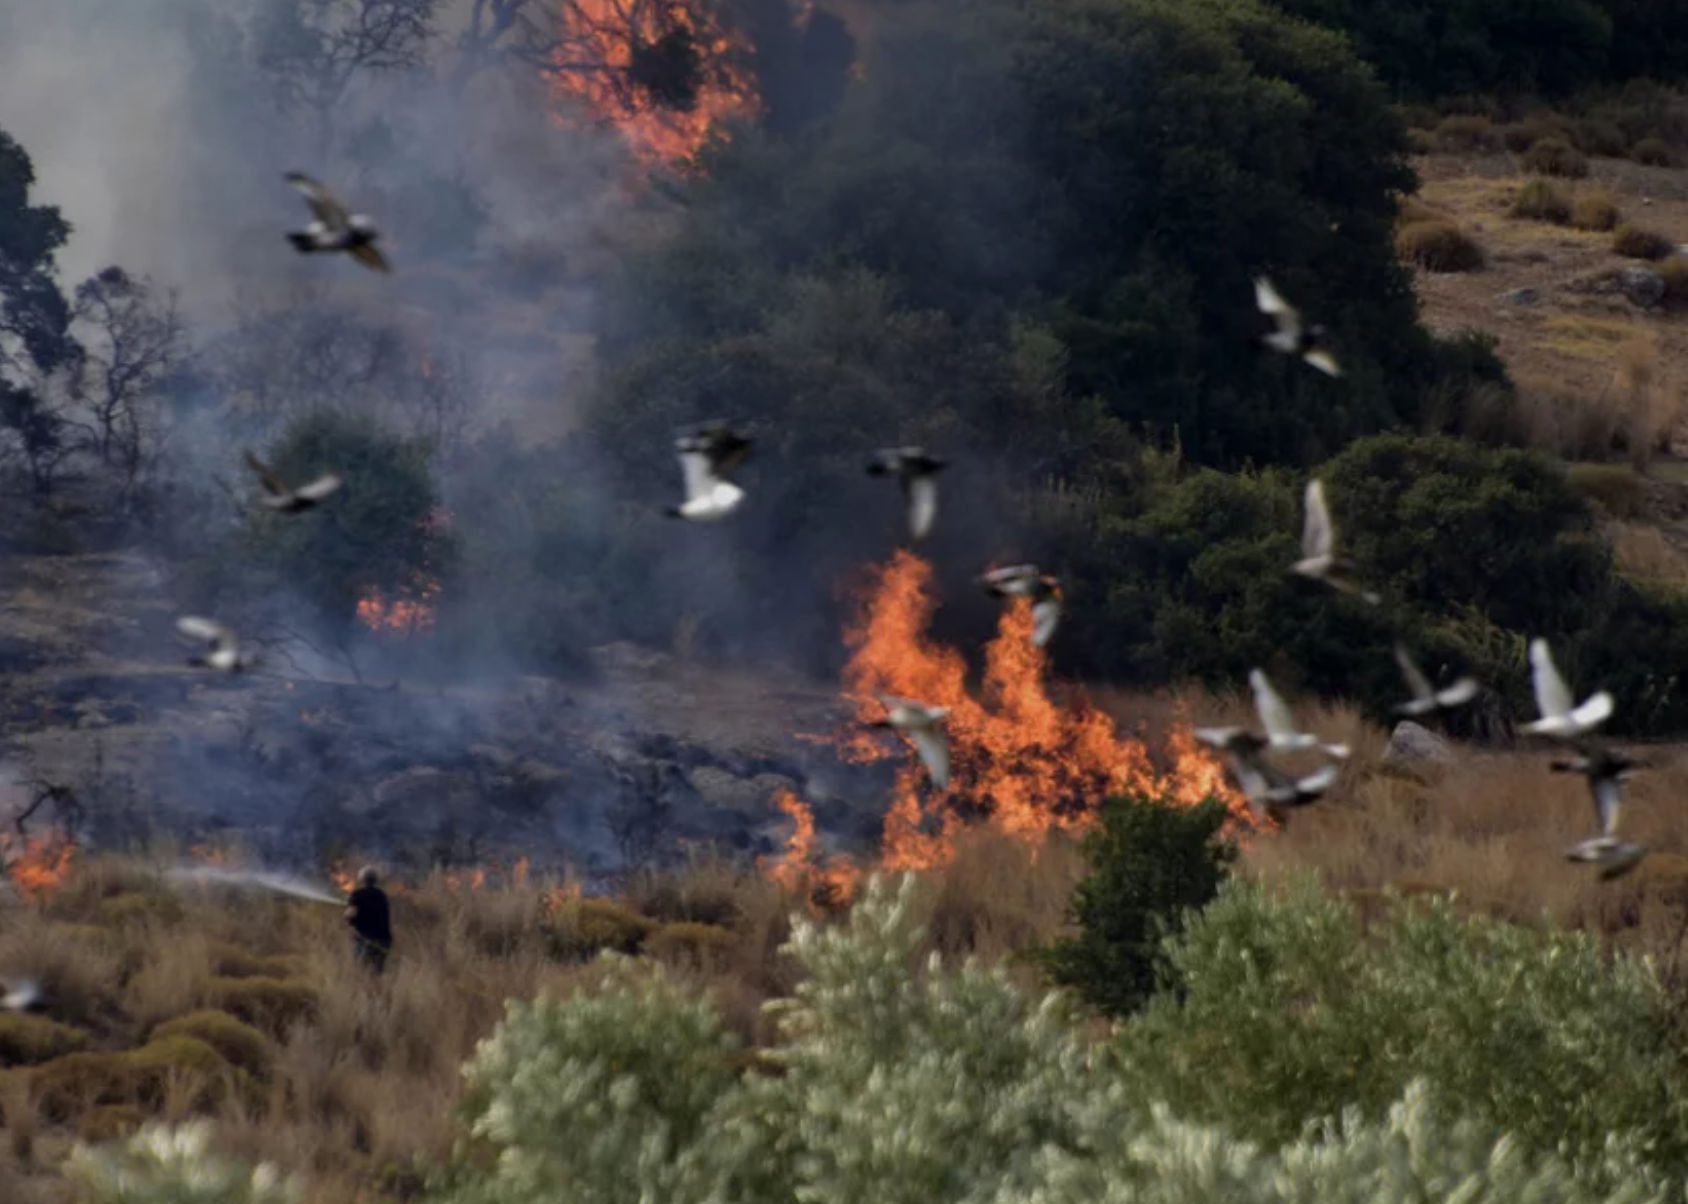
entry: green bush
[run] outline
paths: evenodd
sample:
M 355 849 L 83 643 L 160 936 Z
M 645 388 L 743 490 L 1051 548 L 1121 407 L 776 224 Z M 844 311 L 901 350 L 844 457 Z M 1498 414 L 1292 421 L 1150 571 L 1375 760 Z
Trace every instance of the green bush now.
M 30 1072 L 30 1096 L 43 1116 L 56 1121 L 70 1120 L 99 1105 L 139 1105 L 153 1109 L 162 1103 L 167 1090 L 187 1087 L 186 1099 L 198 1106 L 223 1099 L 232 1069 L 210 1046 L 192 1036 L 174 1035 L 159 1038 L 129 1051 L 70 1053 L 38 1065 Z
M 1658 233 L 1626 222 L 1615 230 L 1613 240 L 1613 252 L 1625 257 L 1651 261 L 1664 259 L 1675 251 L 1675 244 L 1668 238 Z
M 226 1012 L 208 1009 L 193 1012 L 156 1026 L 152 1034 L 153 1039 L 174 1036 L 192 1037 L 211 1047 L 230 1064 L 251 1073 L 262 1074 L 267 1068 L 273 1055 L 273 1045 L 263 1033 Z
M 639 952 L 644 942 L 660 925 L 617 901 L 601 898 L 587 898 L 566 901 L 549 920 L 547 937 L 553 956 L 565 959 L 588 958 L 604 950 L 628 954 Z
M 1560 1151 L 1577 1162 L 1599 1163 L 1615 1134 L 1629 1135 L 1661 1166 L 1681 1167 L 1688 1152 L 1688 1098 L 1670 1000 L 1645 961 L 1607 954 L 1593 937 L 1459 916 L 1447 902 L 1414 900 L 1363 929 L 1352 909 L 1304 880 L 1281 896 L 1236 882 L 1168 947 L 1184 992 L 1157 997 L 1120 1035 L 1121 1052 L 1140 1093 L 1165 1101 L 1176 1111 L 1269 1143 L 1291 1140 L 1338 1099 L 1377 1119 L 1414 1079 L 1425 1078 L 1440 1105 L 1509 1131 L 1536 1154 Z
M 1578 197 L 1573 206 L 1570 224 L 1579 229 L 1597 232 L 1605 232 L 1613 230 L 1619 222 L 1621 216 L 1616 203 L 1610 193 L 1603 191 L 1587 193 Z
M 299 1019 L 314 1014 L 318 1001 L 316 988 L 306 980 L 262 977 L 233 978 L 213 977 L 207 982 L 207 996 L 212 1006 L 269 1033 L 279 1034 Z
M 1403 259 L 1427 270 L 1435 272 L 1463 272 L 1477 270 L 1484 266 L 1484 256 L 1480 246 L 1452 221 L 1433 221 L 1410 222 L 1400 228 L 1396 236 L 1396 249 Z
M 1571 203 L 1547 181 L 1533 178 L 1523 185 L 1509 210 L 1511 217 L 1562 224 L 1570 219 L 1572 211 Z
M 1629 151 L 1629 157 L 1639 164 L 1662 167 L 1674 166 L 1676 162 L 1676 154 L 1669 144 L 1655 136 L 1638 141 Z
M 1521 156 L 1521 163 L 1526 171 L 1549 176 L 1577 179 L 1586 177 L 1589 173 L 1588 161 L 1584 155 L 1564 139 L 1555 137 L 1543 139 L 1532 146 Z
M 1078 933 L 1055 944 L 1043 957 L 1054 982 L 1072 988 L 1091 1005 L 1113 1016 L 1123 1016 L 1139 1008 L 1155 990 L 1166 966 L 1161 953 L 1163 939 L 1179 930 L 1186 912 L 1206 905 L 1217 893 L 1236 854 L 1235 846 L 1219 839 L 1229 812 L 1213 799 L 1191 809 L 1165 800 L 1129 796 L 1110 800 L 1102 810 L 1100 826 L 1085 838 L 1084 849 L 1090 872 L 1075 890 L 1070 912 Z
M 82 1049 L 88 1043 L 88 1035 L 83 1031 L 43 1017 L 24 1015 L 0 1014 L 0 1066 L 29 1065 L 49 1060 Z

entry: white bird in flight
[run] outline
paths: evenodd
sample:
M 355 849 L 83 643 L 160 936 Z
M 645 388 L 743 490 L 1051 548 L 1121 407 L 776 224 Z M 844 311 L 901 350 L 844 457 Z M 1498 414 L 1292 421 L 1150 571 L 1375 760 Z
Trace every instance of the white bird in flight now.
M 1266 345 L 1281 353 L 1298 357 L 1311 366 L 1332 377 L 1342 376 L 1341 366 L 1327 345 L 1328 332 L 1323 325 L 1306 325 L 1299 311 L 1286 301 L 1267 278 L 1258 276 L 1255 280 L 1256 304 L 1261 313 L 1273 318 L 1278 329 L 1262 337 Z
M 1249 678 L 1255 699 L 1256 707 L 1270 747 L 1276 750 L 1289 751 L 1320 748 L 1330 757 L 1344 759 L 1350 754 L 1349 746 L 1340 743 L 1326 744 L 1321 742 L 1317 736 L 1299 730 L 1289 707 L 1275 690 L 1263 671 L 1258 668 L 1251 670 Z
M 3 981 L 0 986 L 5 991 L 0 996 L 0 1010 L 23 1013 L 35 1007 L 43 1000 L 43 993 L 36 981 L 25 979 Z
M 1449 686 L 1439 690 L 1435 689 L 1402 643 L 1397 642 L 1394 647 L 1394 656 L 1411 693 L 1411 699 L 1393 708 L 1398 713 L 1416 717 L 1461 706 L 1474 698 L 1480 688 L 1473 677 L 1462 677 Z
M 235 632 L 224 624 L 202 616 L 184 615 L 176 620 L 177 629 L 185 636 L 206 645 L 206 651 L 199 656 L 189 658 L 189 664 L 229 673 L 236 673 L 251 667 L 256 661 L 256 657 L 242 648 Z
M 752 441 L 723 422 L 711 422 L 682 433 L 674 442 L 682 470 L 686 497 L 682 504 L 666 511 L 672 516 L 694 521 L 716 521 L 724 518 L 738 508 L 745 496 L 744 490 L 727 478 L 749 455 Z
M 1302 558 L 1292 566 L 1291 571 L 1326 583 L 1337 589 L 1357 595 L 1369 604 L 1377 605 L 1381 599 L 1377 594 L 1359 585 L 1353 578 L 1353 566 L 1336 553 L 1336 538 L 1321 480 L 1313 478 L 1305 489 L 1305 514 L 1302 541 Z
M 1020 597 L 1030 600 L 1033 620 L 1032 643 L 1040 648 L 1046 646 L 1057 628 L 1061 616 L 1062 595 L 1058 578 L 1043 573 L 1033 564 L 1019 564 L 986 571 L 979 579 L 991 593 L 999 597 Z
M 384 273 L 391 270 L 387 260 L 374 244 L 381 234 L 367 215 L 349 213 L 325 186 L 306 174 L 295 171 L 285 177 L 305 198 L 315 219 L 302 230 L 287 232 L 288 239 L 300 253 L 345 252 L 365 266 Z
M 251 451 L 244 452 L 246 461 L 258 478 L 264 492 L 261 502 L 265 507 L 284 513 L 298 513 L 313 508 L 341 488 L 343 481 L 339 474 L 330 473 L 322 475 L 298 488 L 291 488 L 277 476 L 273 469 Z
M 936 474 L 947 466 L 947 461 L 934 456 L 917 445 L 878 450 L 868 462 L 867 473 L 876 476 L 895 476 L 900 483 L 907 503 L 907 516 L 911 537 L 917 541 L 925 538 L 932 528 L 936 515 L 938 494 Z
M 950 711 L 947 707 L 935 706 L 912 700 L 882 695 L 881 701 L 886 710 L 886 717 L 872 726 L 893 728 L 908 736 L 913 743 L 934 787 L 939 790 L 947 789 L 950 779 L 949 747 L 940 725 Z
M 1573 739 L 1593 731 L 1613 713 L 1613 698 L 1607 691 L 1599 691 L 1579 705 L 1574 704 L 1572 693 L 1557 669 L 1547 640 L 1538 638 L 1531 642 L 1529 652 L 1531 662 L 1534 693 L 1541 718 L 1523 725 L 1523 731 L 1561 739 Z
M 1623 875 L 1636 866 L 1647 852 L 1645 846 L 1620 840 L 1616 834 L 1621 809 L 1623 783 L 1642 763 L 1606 749 L 1589 746 L 1580 750 L 1578 756 L 1568 761 L 1554 761 L 1551 767 L 1555 772 L 1576 772 L 1585 776 L 1591 793 L 1599 835 L 1582 841 L 1566 852 L 1570 861 L 1596 864 L 1601 867 L 1600 877 L 1607 880 Z

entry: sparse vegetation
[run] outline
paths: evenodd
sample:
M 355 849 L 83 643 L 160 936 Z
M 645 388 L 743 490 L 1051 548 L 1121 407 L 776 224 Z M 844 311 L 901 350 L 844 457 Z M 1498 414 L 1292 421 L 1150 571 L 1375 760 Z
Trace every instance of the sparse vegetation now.
M 1493 126 L 1489 119 L 1480 115 L 1456 114 L 1443 119 L 1437 126 L 1435 132 L 1439 149 L 1446 151 L 1461 152 L 1488 150 L 1493 149 L 1497 142 Z
M 1572 207 L 1571 224 L 1579 229 L 1596 232 L 1607 232 L 1616 228 L 1621 216 L 1617 203 L 1610 193 L 1600 190 L 1585 193 L 1577 197 Z
M 1671 146 L 1662 139 L 1650 136 L 1639 141 L 1630 149 L 1629 155 L 1636 162 L 1646 166 L 1669 167 L 1675 164 L 1677 157 Z
M 1675 244 L 1669 239 L 1655 231 L 1628 223 L 1619 226 L 1614 233 L 1613 244 L 1614 252 L 1624 257 L 1650 261 L 1661 260 L 1675 252 Z
M 1432 220 L 1412 223 L 1402 226 L 1396 236 L 1396 249 L 1403 259 L 1429 271 L 1440 272 L 1464 272 L 1477 270 L 1484 266 L 1485 259 L 1481 248 L 1474 239 L 1453 222 Z
M 1561 193 L 1545 180 L 1528 180 L 1520 190 L 1509 211 L 1511 217 L 1561 224 L 1570 220 L 1572 213 L 1572 204 Z

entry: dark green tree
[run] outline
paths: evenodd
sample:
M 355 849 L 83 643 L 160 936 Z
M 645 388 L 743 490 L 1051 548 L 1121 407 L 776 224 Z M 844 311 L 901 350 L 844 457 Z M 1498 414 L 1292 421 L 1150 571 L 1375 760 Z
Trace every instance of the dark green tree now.
M 1110 800 L 1102 809 L 1100 826 L 1086 838 L 1084 849 L 1091 870 L 1075 891 L 1070 910 L 1079 932 L 1055 944 L 1043 956 L 1053 981 L 1072 988 L 1095 1007 L 1113 1016 L 1127 1015 L 1142 1006 L 1161 983 L 1166 963 L 1161 947 L 1166 937 L 1180 930 L 1186 912 L 1203 907 L 1216 896 L 1236 855 L 1236 846 L 1219 835 L 1228 815 L 1225 806 L 1211 799 L 1191 809 L 1162 799 L 1128 796 Z

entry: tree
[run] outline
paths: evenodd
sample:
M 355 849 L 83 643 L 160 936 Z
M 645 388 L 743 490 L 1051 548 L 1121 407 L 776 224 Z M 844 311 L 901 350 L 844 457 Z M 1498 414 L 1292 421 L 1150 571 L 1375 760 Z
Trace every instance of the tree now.
M 1109 800 L 1101 812 L 1101 825 L 1084 840 L 1090 872 L 1075 890 L 1070 911 L 1079 933 L 1054 944 L 1043 956 L 1054 982 L 1073 988 L 1090 1004 L 1113 1016 L 1123 1016 L 1140 1008 L 1161 984 L 1166 966 L 1161 942 L 1181 928 L 1185 912 L 1201 908 L 1217 895 L 1237 848 L 1219 836 L 1229 814 L 1223 805 L 1211 799 L 1191 809 L 1160 799 L 1125 797 Z
M 253 19 L 252 37 L 256 62 L 270 77 L 279 103 L 284 107 L 303 107 L 315 115 L 323 144 L 330 138 L 334 113 L 359 74 L 411 69 L 421 65 L 434 30 L 434 19 L 440 0 L 265 0 Z
M 121 497 L 131 502 L 137 483 L 159 454 L 164 436 L 159 387 L 184 362 L 187 336 L 172 292 L 161 295 L 147 279 L 130 277 L 121 267 L 112 266 L 77 287 L 72 313 L 82 352 L 71 390 L 79 409 L 69 423 L 78 429 L 81 446 L 118 474 Z
M 29 204 L 29 193 L 35 179 L 33 165 L 26 151 L 4 131 L 0 131 L 0 459 L 20 459 L 34 493 L 40 498 L 50 492 L 60 464 L 69 453 L 54 396 L 54 373 L 73 365 L 81 352 L 71 332 L 71 310 L 54 279 L 54 256 L 71 231 L 56 207 Z

